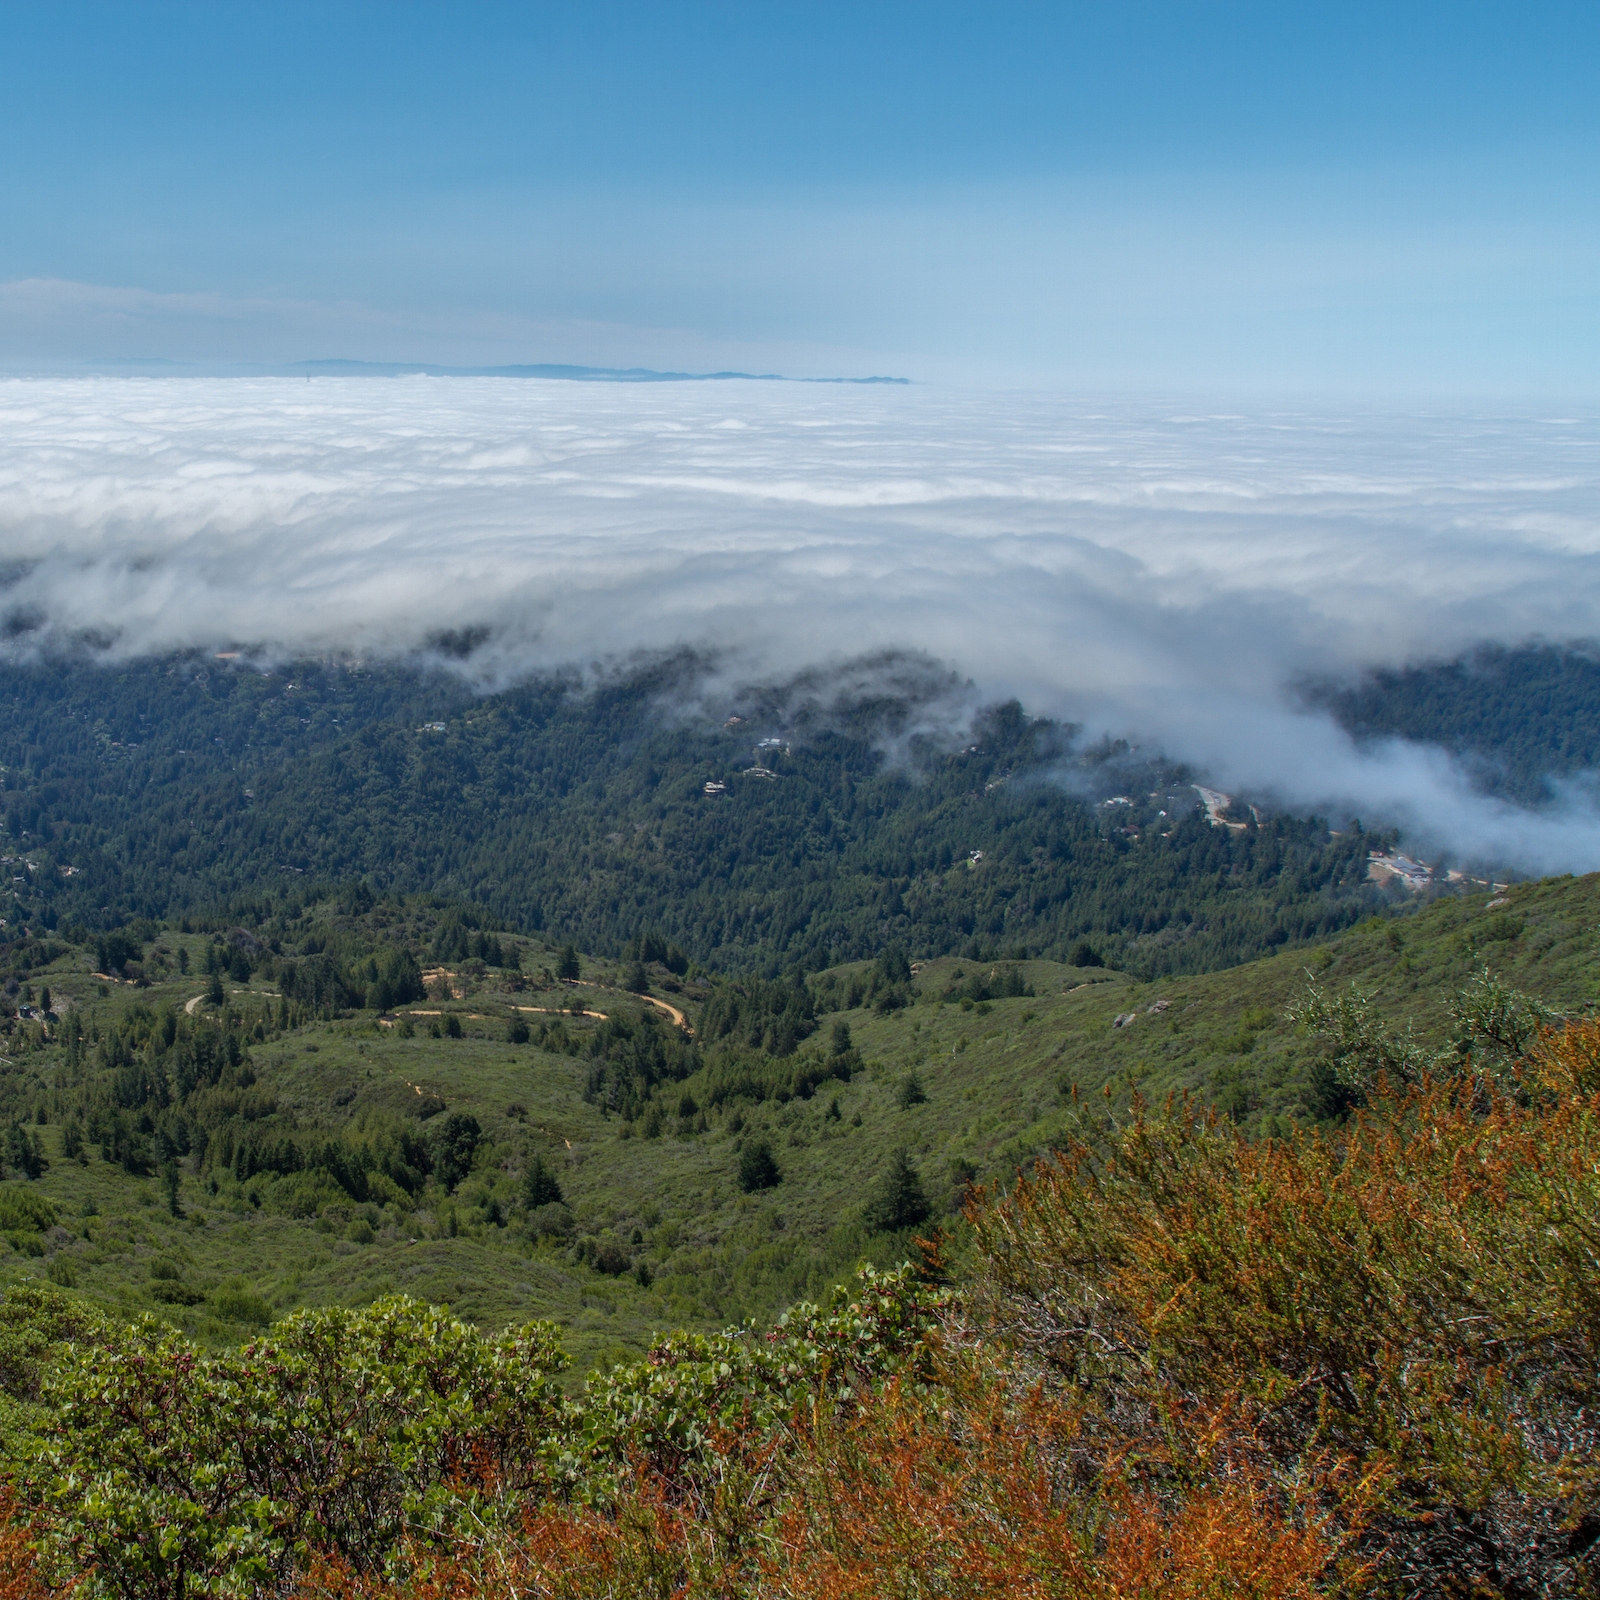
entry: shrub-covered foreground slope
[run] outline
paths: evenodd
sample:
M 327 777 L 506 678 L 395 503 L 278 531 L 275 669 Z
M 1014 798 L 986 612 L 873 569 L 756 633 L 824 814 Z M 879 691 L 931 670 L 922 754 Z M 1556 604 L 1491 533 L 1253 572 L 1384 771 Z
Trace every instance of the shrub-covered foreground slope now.
M 1006 1196 L 973 1199 L 970 1275 L 955 1293 L 870 1270 L 823 1309 L 802 1308 L 765 1336 L 675 1337 L 565 1399 L 551 1329 L 536 1325 L 492 1339 L 411 1301 L 292 1317 L 237 1353 L 209 1359 L 151 1318 L 134 1328 L 99 1323 L 50 1291 L 15 1289 L 0 1312 L 0 1371 L 15 1405 L 12 1510 L 20 1525 L 0 1547 L 0 1580 L 17 1596 L 76 1578 L 88 1593 L 128 1596 L 289 1593 L 311 1596 L 877 1596 L 1258 1597 L 1327 1594 L 1550 1596 L 1592 1593 L 1600 1570 L 1600 1484 L 1593 1431 L 1600 1346 L 1600 1026 L 1546 1028 L 1520 1058 L 1470 1055 L 1449 1075 L 1407 1090 L 1379 1086 L 1341 1132 L 1253 1142 L 1216 1118 L 1139 1115 L 1109 1135 L 1092 1122 Z
M 36 1003 L 48 983 L 59 1021 L 11 1019 L 1 1083 L 5 1282 L 42 1276 L 124 1317 L 151 1310 L 214 1346 L 299 1307 L 360 1304 L 397 1292 L 444 1304 L 484 1328 L 552 1317 L 580 1366 L 638 1351 L 660 1326 L 715 1328 L 823 1293 L 859 1260 L 898 1261 L 916 1233 L 953 1221 L 970 1183 L 1003 1183 L 1073 1129 L 1073 1095 L 1124 1116 L 1134 1096 L 1194 1095 L 1258 1138 L 1345 1114 L 1350 1098 L 1323 1065 L 1320 1045 L 1285 1018 L 1312 971 L 1329 994 L 1373 990 L 1380 1010 L 1440 1043 L 1451 1026 L 1442 1000 L 1486 966 L 1570 1014 L 1593 1001 L 1600 878 L 1518 885 L 1493 908 L 1481 894 L 1356 929 L 1311 955 L 1283 955 L 1224 973 L 1144 984 L 1095 966 L 936 960 L 908 972 L 889 959 L 831 970 L 808 983 L 708 982 L 657 963 L 580 961 L 581 982 L 557 981 L 558 952 L 538 942 L 467 928 L 454 912 L 420 904 L 316 903 L 276 931 L 263 923 L 250 981 L 218 976 L 226 1004 L 211 1002 L 205 967 L 241 959 L 246 929 L 152 932 L 140 954 L 147 987 L 103 983 L 88 972 L 102 951 L 64 950 L 25 980 Z M 383 997 L 376 967 L 406 957 L 417 990 L 438 949 L 485 948 L 492 937 L 504 966 L 456 954 L 450 998 L 412 998 L 384 1013 L 348 1002 Z M 304 1000 L 319 985 L 343 984 L 335 1000 Z M 644 999 L 616 986 L 643 978 L 656 990 Z

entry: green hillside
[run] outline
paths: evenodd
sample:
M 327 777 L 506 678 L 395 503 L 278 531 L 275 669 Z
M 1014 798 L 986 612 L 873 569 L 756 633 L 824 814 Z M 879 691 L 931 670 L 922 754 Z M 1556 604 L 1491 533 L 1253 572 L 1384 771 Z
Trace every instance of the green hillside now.
M 1120 1113 L 1134 1095 L 1194 1094 L 1263 1136 L 1338 1113 L 1318 1066 L 1319 1047 L 1284 1019 L 1310 968 L 1328 988 L 1375 990 L 1383 1013 L 1441 1040 L 1449 1027 L 1442 1000 L 1485 965 L 1548 1003 L 1577 1012 L 1595 1001 L 1600 876 L 1516 885 L 1495 908 L 1482 893 L 1356 928 L 1314 951 L 1279 955 L 1226 972 L 1149 982 L 1091 966 L 934 959 L 908 974 L 893 953 L 793 982 L 711 981 L 659 946 L 581 963 L 581 982 L 561 983 L 553 944 L 478 928 L 432 902 L 319 902 L 288 926 L 189 931 L 153 927 L 139 963 L 144 986 L 95 978 L 96 948 L 50 946 L 7 1003 L 33 1009 L 48 984 L 59 1021 L 8 1017 L 0 1091 L 7 1182 L 0 1187 L 1 1279 L 45 1276 L 125 1315 L 152 1309 L 215 1345 L 238 1340 L 257 1321 L 303 1305 L 359 1304 L 394 1290 L 445 1303 L 485 1327 L 547 1316 L 560 1322 L 580 1366 L 635 1350 L 661 1326 L 715 1327 L 820 1293 L 861 1259 L 899 1260 L 927 1227 L 953 1221 L 967 1183 L 1002 1181 L 1067 1131 L 1072 1094 Z M 453 995 L 375 1010 L 350 1003 L 361 980 L 374 1000 L 403 955 L 417 984 L 439 948 L 490 951 L 452 957 Z M 903 1150 L 927 1203 L 925 1220 L 895 1228 L 883 1187 Z M 749 1151 L 766 1146 L 780 1181 L 742 1186 Z M 528 1187 L 536 1161 L 560 1187 L 562 1205 Z M 658 1004 L 617 987 L 644 979 Z M 685 1013 L 695 1038 L 675 1027 L 666 1006 Z

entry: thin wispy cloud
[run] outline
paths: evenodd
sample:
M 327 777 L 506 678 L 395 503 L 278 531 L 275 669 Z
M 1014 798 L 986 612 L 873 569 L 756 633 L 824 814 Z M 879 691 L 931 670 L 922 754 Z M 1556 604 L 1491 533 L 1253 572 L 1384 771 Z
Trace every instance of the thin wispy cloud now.
M 1499 641 L 1600 635 L 1600 446 L 1592 415 L 1217 410 L 914 390 L 827 392 L 742 385 L 614 390 L 536 382 L 421 380 L 22 381 L 0 384 L 0 611 L 12 654 L 84 647 L 111 658 L 199 647 L 403 657 L 445 634 L 488 630 L 462 669 L 489 687 L 536 669 L 688 645 L 713 651 L 730 677 L 771 676 L 884 648 L 924 651 L 971 675 L 980 689 L 1202 763 L 1218 782 L 1404 822 L 1422 839 L 1544 870 L 1600 866 L 1600 829 L 1582 803 L 1537 816 L 1483 800 L 1442 753 L 1399 744 L 1359 751 L 1328 718 L 1298 706 L 1297 681 Z

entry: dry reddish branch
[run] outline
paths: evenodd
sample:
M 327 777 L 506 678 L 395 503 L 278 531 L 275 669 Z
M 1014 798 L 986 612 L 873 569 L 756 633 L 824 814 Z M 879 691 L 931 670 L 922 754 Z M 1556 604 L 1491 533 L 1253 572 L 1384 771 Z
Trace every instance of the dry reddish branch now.
M 47 1584 L 40 1573 L 34 1549 L 34 1530 L 24 1521 L 18 1519 L 20 1514 L 12 1490 L 0 1487 L 0 1600 L 41 1600 L 69 1593 L 78 1586 L 76 1581 L 63 1588 L 54 1588 Z
M 1213 1481 L 1186 1491 L 1144 1484 L 1127 1465 L 1093 1494 L 1078 1493 L 1061 1477 L 1062 1446 L 1076 1426 L 1068 1412 L 1034 1398 L 1019 1400 L 1001 1383 L 968 1383 L 938 1406 L 925 1397 L 891 1392 L 846 1422 L 827 1419 L 795 1432 L 769 1516 L 739 1550 L 718 1539 L 713 1508 L 687 1507 L 646 1469 L 610 1511 L 548 1506 L 529 1516 L 517 1537 L 443 1561 L 421 1555 L 411 1576 L 399 1585 L 356 1577 L 343 1567 L 319 1566 L 300 1591 L 306 1600 L 452 1600 L 489 1593 L 569 1600 L 645 1595 L 701 1600 L 854 1600 L 915 1594 L 967 1600 L 1006 1596 L 1029 1600 L 1310 1600 L 1333 1566 L 1342 1532 L 1281 1493 L 1254 1482 L 1241 1464 L 1223 1464 L 1213 1443 Z M 1342 1497 L 1348 1523 L 1353 1495 Z
M 961 1404 L 941 1411 L 896 1395 L 821 1439 L 798 1474 L 762 1575 L 770 1592 L 803 1600 L 925 1593 L 965 1600 L 1004 1595 L 1036 1600 L 1121 1600 L 1125 1597 L 1310 1597 L 1335 1563 L 1342 1534 L 1292 1499 L 1255 1483 L 1244 1464 L 1213 1459 L 1211 1479 L 1185 1488 L 1149 1483 L 1124 1460 L 1090 1492 L 1075 1491 L 1063 1473 L 1079 1423 L 1071 1410 L 989 1384 L 968 1388 Z M 1346 1492 L 1341 1502 L 1353 1517 L 1353 1497 Z

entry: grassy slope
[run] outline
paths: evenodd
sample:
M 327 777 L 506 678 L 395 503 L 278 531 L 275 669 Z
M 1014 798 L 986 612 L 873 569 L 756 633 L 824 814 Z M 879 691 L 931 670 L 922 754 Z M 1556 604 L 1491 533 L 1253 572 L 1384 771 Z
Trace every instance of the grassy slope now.
M 215 1343 L 240 1337 L 241 1327 L 152 1300 L 151 1264 L 167 1260 L 198 1290 L 236 1281 L 263 1294 L 278 1313 L 302 1304 L 362 1301 L 394 1289 L 441 1301 L 487 1326 L 542 1316 L 558 1320 L 580 1365 L 638 1350 L 649 1331 L 667 1325 L 717 1326 L 817 1292 L 861 1255 L 898 1256 L 907 1241 L 866 1234 L 856 1218 L 872 1184 L 896 1148 L 910 1149 L 938 1213 L 956 1204 L 961 1161 L 1001 1180 L 1066 1129 L 1065 1088 L 1111 1093 L 1113 1105 L 1188 1091 L 1225 1106 L 1252 1132 L 1281 1132 L 1305 1116 L 1310 1044 L 1282 1019 L 1310 966 L 1324 983 L 1377 989 L 1390 1012 L 1436 1034 L 1445 1024 L 1439 998 L 1485 963 L 1529 991 L 1574 1009 L 1593 1001 L 1600 930 L 1600 875 L 1516 886 L 1505 909 L 1489 911 L 1481 894 L 1354 930 L 1318 951 L 1282 955 L 1226 972 L 1151 984 L 1034 961 L 1022 967 L 1036 994 L 965 1011 L 936 998 L 971 962 L 935 960 L 918 972 L 919 1003 L 897 1014 L 844 1013 L 868 1067 L 849 1084 L 825 1084 L 811 1100 L 742 1108 L 743 1128 L 713 1114 L 708 1130 L 643 1139 L 583 1101 L 584 1060 L 502 1042 L 508 1006 L 558 1004 L 568 993 L 476 994 L 455 1003 L 470 1037 L 401 1039 L 367 1018 L 314 1026 L 255 1049 L 256 1072 L 304 1128 L 403 1110 L 420 1085 L 477 1117 L 494 1143 L 451 1201 L 435 1194 L 415 1212 L 371 1209 L 372 1243 L 356 1242 L 363 1207 L 331 1208 L 314 1221 L 272 1215 L 269 1178 L 240 1189 L 226 1178 L 215 1196 L 186 1174 L 181 1222 L 168 1216 L 155 1178 L 130 1178 L 92 1153 L 86 1167 L 59 1159 L 59 1127 L 39 1128 L 53 1165 L 37 1186 L 63 1214 L 46 1256 L 0 1255 L 0 1282 L 48 1272 L 122 1312 L 154 1311 Z M 555 1164 L 581 1234 L 612 1235 L 655 1275 L 650 1287 L 576 1263 L 564 1246 L 532 1243 L 510 1205 L 520 1167 L 534 1149 Z M 777 1189 L 745 1196 L 735 1180 L 743 1140 L 769 1137 L 785 1176 Z M 47 980 L 93 1013 L 133 1002 L 132 990 L 106 996 L 68 958 Z M 601 984 L 614 970 L 586 963 L 590 1002 L 612 1008 L 636 1004 Z M 195 978 L 158 985 L 140 999 L 183 1002 L 204 987 Z M 507 1203 L 513 1226 L 499 1230 L 481 1219 L 491 1191 Z M 899 1085 L 914 1068 L 926 1091 L 926 1102 L 902 1107 Z M 50 1073 L 46 1057 L 24 1057 L 4 1071 Z M 250 1205 L 249 1188 L 268 1192 L 263 1210 Z M 527 1108 L 526 1122 L 505 1115 L 513 1102 Z

